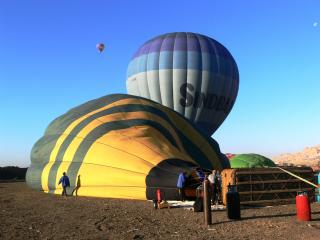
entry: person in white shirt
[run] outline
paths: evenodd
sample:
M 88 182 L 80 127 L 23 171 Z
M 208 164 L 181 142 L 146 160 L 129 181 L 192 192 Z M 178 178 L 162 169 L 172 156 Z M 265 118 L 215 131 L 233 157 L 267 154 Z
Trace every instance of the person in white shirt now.
M 221 188 L 222 180 L 221 175 L 219 170 L 217 170 L 215 176 L 215 189 L 216 197 L 216 201 L 220 204 L 222 203 L 221 199 L 222 199 L 221 195 L 222 187 Z
M 215 204 L 216 197 L 216 193 L 215 188 L 216 188 L 215 184 L 216 178 L 216 170 L 213 169 L 211 174 L 208 177 L 209 183 L 210 181 L 211 196 L 212 204 Z

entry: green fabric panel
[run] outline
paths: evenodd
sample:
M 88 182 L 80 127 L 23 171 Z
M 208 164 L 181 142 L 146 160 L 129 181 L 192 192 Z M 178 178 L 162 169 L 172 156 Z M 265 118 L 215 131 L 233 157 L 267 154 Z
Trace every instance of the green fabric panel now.
M 108 95 L 100 98 L 92 100 L 70 110 L 68 112 L 57 118 L 49 125 L 45 133 L 45 135 L 63 133 L 66 128 L 74 121 L 79 118 L 87 114 L 92 111 L 96 110 L 107 105 L 119 100 L 124 99 L 131 97 L 131 96 L 123 94 L 111 94 L 113 95 Z
M 34 189 L 41 190 L 42 190 L 41 181 L 41 176 L 43 169 L 45 165 L 43 164 L 39 164 L 40 163 L 36 164 L 31 164 L 31 165 L 28 169 L 26 175 L 26 182 L 28 186 Z
M 45 135 L 36 142 L 33 147 L 31 151 L 31 159 L 32 163 L 39 163 L 43 164 L 48 162 L 51 152 L 53 149 L 56 143 L 56 142 L 60 136 L 61 135 Z
M 272 167 L 276 166 L 274 162 L 270 159 L 258 154 L 238 154 L 240 155 L 236 155 L 230 160 L 231 166 L 231 168 L 253 168 L 268 167 Z
M 28 169 L 26 175 L 26 181 L 29 186 L 36 189 L 42 190 L 41 182 L 41 178 L 42 172 L 45 166 L 48 162 L 50 157 L 51 152 L 53 149 L 57 140 L 60 136 L 61 135 L 46 135 L 39 139 L 34 145 L 31 151 L 31 165 Z

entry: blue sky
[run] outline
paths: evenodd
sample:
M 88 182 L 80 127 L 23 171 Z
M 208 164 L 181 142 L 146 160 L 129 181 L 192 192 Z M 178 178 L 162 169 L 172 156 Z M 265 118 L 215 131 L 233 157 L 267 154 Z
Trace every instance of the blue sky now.
M 2 0 L 0 10 L 0 166 L 9 165 L 29 166 L 30 161 L 29 157 L 32 146 L 42 135 L 48 124 L 55 118 L 71 108 L 91 99 L 112 93 L 125 93 L 126 70 L 130 59 L 139 46 L 152 37 L 168 32 L 183 31 L 195 32 L 207 35 L 217 40 L 227 47 L 237 62 L 240 74 L 240 87 L 236 103 L 232 111 L 220 128 L 213 136 L 219 143 L 222 151 L 238 153 L 257 152 L 271 157 L 280 153 L 296 151 L 320 143 L 320 2 L 316 0 L 297 1 L 293 0 L 243 1 L 200 1 L 126 1 L 122 0 L 96 1 L 72 0 L 66 1 Z M 103 41 L 107 47 L 103 54 L 96 53 L 95 44 Z

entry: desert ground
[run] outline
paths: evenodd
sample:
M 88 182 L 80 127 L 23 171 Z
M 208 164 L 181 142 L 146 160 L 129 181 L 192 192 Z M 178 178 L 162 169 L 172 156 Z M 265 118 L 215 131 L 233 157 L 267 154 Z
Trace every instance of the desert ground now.
M 39 192 L 28 188 L 24 182 L 17 183 L 0 183 L 0 239 L 287 239 L 320 239 L 320 203 L 312 203 L 312 222 L 300 222 L 296 220 L 295 205 L 247 208 L 242 209 L 242 220 L 236 221 L 229 221 L 224 210 L 212 211 L 213 225 L 209 228 L 204 225 L 204 213 L 198 213 L 182 208 L 160 209 L 154 211 L 152 202 L 146 201 L 123 200 L 81 197 L 63 197 Z

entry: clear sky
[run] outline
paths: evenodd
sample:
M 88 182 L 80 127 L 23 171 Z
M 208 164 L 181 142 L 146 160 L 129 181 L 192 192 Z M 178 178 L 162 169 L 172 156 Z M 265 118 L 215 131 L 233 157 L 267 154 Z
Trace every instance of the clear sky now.
M 32 0 L 1 0 L 0 13 L 0 166 L 11 165 L 28 166 L 30 162 L 30 153 L 32 146 L 42 135 L 46 127 L 51 121 L 71 108 L 83 103 L 88 100 L 112 93 L 126 93 L 126 70 L 130 59 L 139 46 L 152 37 L 168 32 L 185 31 L 201 33 L 216 39 L 229 49 L 237 62 L 240 74 L 240 87 L 236 103 L 231 113 L 213 137 L 218 141 L 223 152 L 242 153 L 255 152 L 271 157 L 280 153 L 296 151 L 320 143 L 320 0 L 287 0 L 237 1 L 233 0 L 215 1 L 168 0 L 154 1 L 107 0 L 103 1 L 73 0 L 38 1 Z M 99 42 L 104 42 L 107 48 L 102 55 L 97 52 L 94 45 Z

